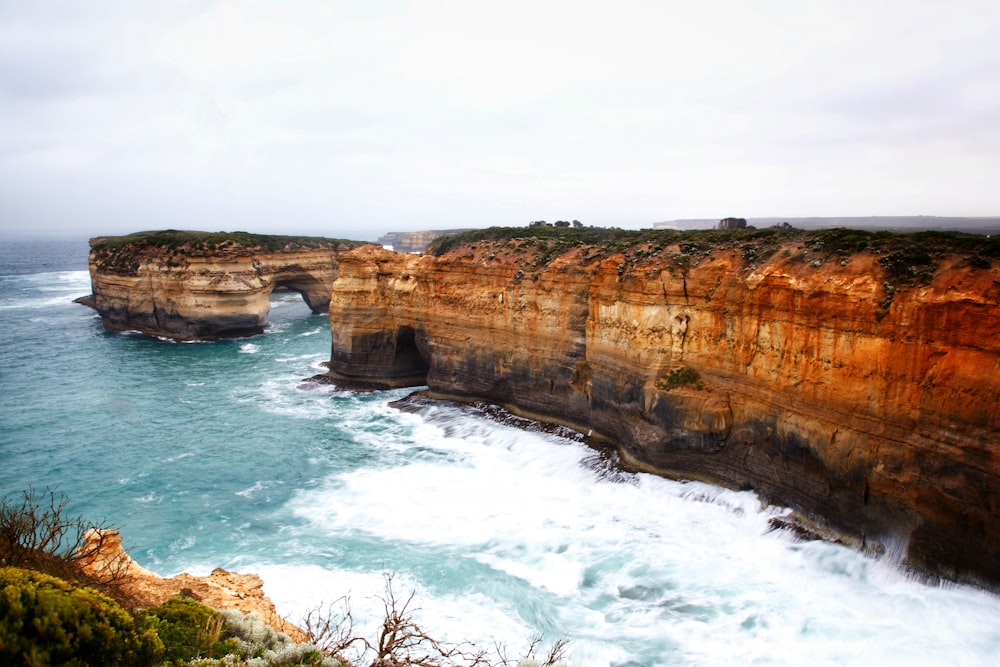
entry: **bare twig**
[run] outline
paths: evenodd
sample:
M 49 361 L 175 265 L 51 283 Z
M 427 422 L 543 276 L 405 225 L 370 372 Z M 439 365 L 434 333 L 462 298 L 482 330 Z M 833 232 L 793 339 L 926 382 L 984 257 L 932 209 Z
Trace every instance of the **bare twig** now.
M 565 640 L 556 641 L 542 662 L 534 657 L 542 642 L 541 636 L 531 639 L 526 657 L 516 661 L 509 660 L 502 645 L 494 644 L 493 651 L 477 648 L 472 642 L 452 643 L 439 640 L 424 630 L 413 618 L 420 611 L 413 606 L 415 591 L 404 598 L 398 596 L 394 586 L 394 575 L 386 573 L 385 588 L 381 600 L 383 604 L 383 619 L 374 642 L 355 636 L 349 600 L 344 596 L 325 608 L 321 605 L 311 610 L 303 621 L 311 642 L 328 654 L 343 662 L 371 667 L 509 667 L 513 665 L 528 664 L 544 667 L 554 667 L 563 660 L 568 644 Z M 352 656 L 344 657 L 350 651 Z
M 94 524 L 77 517 L 68 517 L 66 511 L 68 499 L 50 488 L 43 494 L 37 494 L 32 487 L 22 492 L 20 501 L 10 496 L 0 499 L 0 564 L 32 569 L 65 579 L 93 586 L 124 603 L 129 602 L 125 593 L 114 586 L 126 573 L 130 560 L 117 549 L 120 542 L 117 532 L 103 524 Z M 107 549 L 111 538 L 117 539 L 114 549 Z
M 325 607 L 321 604 L 310 610 L 303 620 L 304 625 L 310 642 L 324 652 L 344 662 L 344 654 L 356 644 L 362 644 L 366 650 L 370 645 L 365 639 L 354 635 L 353 618 L 350 605 L 350 600 L 348 596 L 343 596 Z

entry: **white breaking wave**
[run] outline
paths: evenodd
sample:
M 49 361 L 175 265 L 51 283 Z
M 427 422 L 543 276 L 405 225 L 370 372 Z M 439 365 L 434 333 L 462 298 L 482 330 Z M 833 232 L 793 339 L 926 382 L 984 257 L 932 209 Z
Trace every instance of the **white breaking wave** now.
M 326 355 L 313 353 L 308 354 L 302 354 L 291 356 L 279 357 L 275 357 L 275 361 L 279 363 L 289 363 L 305 361 L 310 361 L 321 362 L 325 360 Z M 314 364 L 310 364 L 310 368 L 314 366 Z
M 64 307 L 78 309 L 83 307 L 73 303 L 74 299 L 90 294 L 91 289 L 89 271 L 64 271 L 59 272 L 31 274 L 3 277 L 9 282 L 23 285 L 22 293 L 27 294 L 22 298 L 7 298 L 0 305 L 0 310 L 47 310 Z
M 247 498 L 253 498 L 275 486 L 275 482 L 270 480 L 265 481 L 257 481 L 252 486 L 236 492 L 235 495 Z
M 63 271 L 35 273 L 16 276 L 16 279 L 32 284 L 37 291 L 61 291 L 67 289 L 90 289 L 90 272 L 82 269 L 77 271 Z
M 473 619 L 492 618 L 481 630 L 437 617 L 447 633 L 489 645 L 503 627 L 516 632 L 524 621 L 554 637 L 569 637 L 573 665 L 658 664 L 732 665 L 985 664 L 982 657 L 1000 651 L 1000 600 L 961 586 L 934 588 L 912 581 L 888 562 L 874 560 L 841 546 L 818 542 L 799 543 L 786 533 L 769 531 L 769 520 L 785 510 L 762 506 L 756 495 L 639 474 L 628 483 L 611 482 L 584 464 L 592 453 L 583 445 L 549 435 L 522 431 L 437 407 L 422 417 L 400 414 L 399 428 L 360 433 L 361 440 L 386 454 L 374 465 L 332 475 L 317 488 L 300 491 L 287 506 L 316 540 L 365 539 L 438 553 L 508 584 L 445 594 L 427 589 L 419 606 L 476 607 Z M 316 599 L 294 581 L 324 578 L 343 591 L 344 572 L 315 573 L 287 566 L 264 575 L 280 608 L 300 613 Z M 405 562 L 372 563 L 360 577 L 375 596 L 377 573 Z

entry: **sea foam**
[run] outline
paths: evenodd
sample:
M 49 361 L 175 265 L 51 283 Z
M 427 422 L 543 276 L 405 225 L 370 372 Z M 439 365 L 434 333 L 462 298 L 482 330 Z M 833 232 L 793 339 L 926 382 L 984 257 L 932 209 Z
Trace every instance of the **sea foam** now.
M 584 463 L 591 452 L 582 444 L 548 435 L 520 431 L 468 416 L 458 408 L 426 412 L 407 435 L 399 433 L 393 456 L 385 454 L 368 466 L 334 474 L 318 487 L 296 493 L 286 506 L 313 534 L 398 545 L 387 553 L 424 549 L 447 556 L 429 597 L 479 594 L 480 613 L 512 615 L 549 634 L 571 638 L 573 664 L 608 665 L 630 660 L 638 664 L 801 664 L 805 655 L 812 664 L 928 664 L 960 655 L 965 664 L 984 664 L 982 651 L 1000 648 L 1000 633 L 957 601 L 978 592 L 923 586 L 890 565 L 835 544 L 796 541 L 791 535 L 769 529 L 769 520 L 787 510 L 763 505 L 754 494 L 637 474 L 630 484 L 608 481 Z M 977 628 L 978 647 L 954 635 L 957 645 L 944 650 L 938 642 L 942 624 L 970 623 Z M 451 585 L 450 578 L 466 575 L 476 570 L 484 580 L 506 581 L 504 586 Z M 1000 619 L 1000 603 L 984 594 L 988 618 Z M 406 561 L 387 554 L 383 568 L 405 567 Z M 465 636 L 486 642 L 494 635 Z

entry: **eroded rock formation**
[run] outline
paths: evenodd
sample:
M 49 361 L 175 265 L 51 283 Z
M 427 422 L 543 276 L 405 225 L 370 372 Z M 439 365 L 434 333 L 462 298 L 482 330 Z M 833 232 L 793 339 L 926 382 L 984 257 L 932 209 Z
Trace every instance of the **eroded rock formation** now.
M 183 595 L 194 598 L 215 609 L 234 609 L 246 614 L 253 614 L 263 623 L 299 642 L 308 641 L 308 635 L 304 630 L 280 617 L 273 603 L 263 592 L 263 581 L 256 574 L 242 574 L 217 568 L 205 577 L 183 573 L 169 578 L 161 576 L 138 565 L 122 547 L 122 540 L 117 530 L 91 530 L 85 537 L 84 549 L 93 555 L 83 566 L 84 571 L 99 576 L 109 572 L 119 573 L 115 583 L 144 608 L 161 604 L 171 597 Z
M 327 312 L 331 285 L 337 276 L 336 254 L 349 246 L 337 240 L 265 236 L 261 235 L 161 232 L 121 237 L 92 239 L 89 261 L 93 294 L 80 301 L 97 309 L 106 328 L 119 331 L 130 330 L 182 340 L 210 339 L 253 335 L 262 332 L 267 323 L 271 292 L 282 287 L 299 293 L 314 313 Z
M 674 477 L 702 479 L 736 488 L 751 488 L 865 548 L 905 548 L 907 563 L 923 572 L 1000 583 L 1000 325 L 1000 258 L 971 249 L 934 252 L 855 246 L 835 250 L 829 237 L 778 231 L 770 235 L 736 232 L 693 240 L 682 235 L 620 248 L 524 239 L 482 241 L 457 247 L 439 257 L 405 255 L 366 245 L 343 254 L 329 305 L 333 341 L 329 374 L 334 382 L 428 387 L 433 396 L 494 401 L 527 416 L 561 422 L 614 443 L 630 466 Z

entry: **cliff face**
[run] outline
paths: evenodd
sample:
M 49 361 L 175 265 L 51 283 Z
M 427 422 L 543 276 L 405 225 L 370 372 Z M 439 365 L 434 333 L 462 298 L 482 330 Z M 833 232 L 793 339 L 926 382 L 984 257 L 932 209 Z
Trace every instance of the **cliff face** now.
M 299 293 L 314 313 L 326 312 L 330 295 L 330 287 L 337 275 L 337 252 L 348 248 L 333 242 L 320 242 L 306 246 L 295 244 L 275 248 L 224 241 L 210 245 L 192 242 L 169 245 L 141 239 L 128 243 L 109 244 L 107 239 L 93 239 L 89 262 L 93 294 L 83 302 L 100 312 L 105 327 L 112 330 L 134 330 L 154 335 L 184 340 L 246 336 L 261 333 L 266 325 L 272 290 L 285 288 Z
M 398 252 L 417 253 L 424 253 L 433 241 L 442 236 L 455 235 L 469 229 L 451 229 L 449 230 L 434 230 L 403 232 L 389 232 L 378 238 L 378 243 L 383 246 L 387 246 Z
M 701 479 L 758 492 L 838 531 L 861 547 L 905 548 L 909 565 L 945 576 L 1000 581 L 1000 354 L 1000 262 L 972 254 L 825 250 L 807 235 L 792 234 L 748 243 L 716 236 L 711 243 L 644 244 L 613 251 L 587 244 L 561 248 L 534 240 L 486 241 L 460 246 L 439 257 L 403 255 L 367 246 L 343 254 L 329 305 L 332 333 L 331 375 L 336 382 L 375 381 L 395 386 L 427 385 L 433 394 L 494 401 L 529 416 L 562 422 L 610 440 L 633 467 L 675 477 Z

